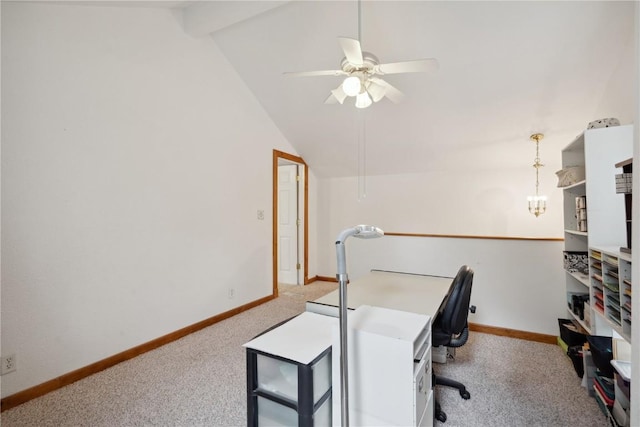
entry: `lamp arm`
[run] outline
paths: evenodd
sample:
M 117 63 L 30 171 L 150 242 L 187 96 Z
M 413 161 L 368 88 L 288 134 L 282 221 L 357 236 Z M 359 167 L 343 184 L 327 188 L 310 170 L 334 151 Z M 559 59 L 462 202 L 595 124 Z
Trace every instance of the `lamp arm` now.
M 348 361 L 347 338 L 348 331 L 347 324 L 347 288 L 348 278 L 346 264 L 346 259 L 345 242 L 348 237 L 353 236 L 366 239 L 380 237 L 384 235 L 383 231 L 375 226 L 362 225 L 343 230 L 338 236 L 336 242 L 337 266 L 337 272 L 336 276 L 339 283 L 339 322 L 340 344 L 340 374 L 341 382 L 340 386 L 341 396 L 341 427 L 349 427 L 349 403 L 348 394 L 349 390 L 348 379 Z

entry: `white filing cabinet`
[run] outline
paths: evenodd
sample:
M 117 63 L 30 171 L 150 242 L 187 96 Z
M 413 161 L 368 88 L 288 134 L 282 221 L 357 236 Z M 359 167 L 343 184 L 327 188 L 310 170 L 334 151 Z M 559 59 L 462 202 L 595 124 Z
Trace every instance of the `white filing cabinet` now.
M 431 353 L 431 321 L 430 316 L 395 310 L 369 306 L 361 306 L 349 314 L 348 321 L 349 397 L 349 421 L 352 426 L 433 426 L 433 403 Z M 340 349 L 339 326 L 333 325 L 333 370 L 332 374 L 333 404 L 333 426 L 341 426 L 340 365 Z

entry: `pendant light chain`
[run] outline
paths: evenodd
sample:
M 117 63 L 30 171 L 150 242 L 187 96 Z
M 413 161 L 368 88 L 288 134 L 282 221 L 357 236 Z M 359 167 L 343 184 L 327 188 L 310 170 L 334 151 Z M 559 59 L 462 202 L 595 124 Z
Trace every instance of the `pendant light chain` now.
M 540 163 L 539 150 L 539 141 L 540 140 L 536 139 L 536 156 L 534 160 L 534 165 L 533 165 L 536 169 L 536 191 L 535 195 L 538 196 L 539 194 L 539 168 L 543 166 L 545 166 L 544 165 Z

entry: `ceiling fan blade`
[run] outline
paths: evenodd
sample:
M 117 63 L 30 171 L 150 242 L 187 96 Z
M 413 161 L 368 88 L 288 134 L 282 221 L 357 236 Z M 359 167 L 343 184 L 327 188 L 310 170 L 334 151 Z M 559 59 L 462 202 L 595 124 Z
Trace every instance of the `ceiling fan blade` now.
M 343 89 L 341 85 L 331 91 L 331 95 L 325 100 L 325 104 L 333 104 L 336 102 L 343 104 L 343 103 L 347 96 Z
M 391 63 L 379 64 L 373 68 L 375 72 L 382 75 L 387 74 L 407 73 L 418 72 L 425 72 L 437 70 L 439 66 L 437 60 L 432 58 L 427 59 L 423 59 L 399 62 Z
M 363 57 L 360 42 L 355 39 L 344 37 L 338 37 L 339 42 L 344 53 L 349 63 L 355 66 L 359 66 L 363 65 Z
M 371 82 L 383 87 L 385 91 L 384 94 L 388 99 L 394 103 L 400 103 L 404 98 L 404 94 L 396 88 L 387 82 L 381 79 L 377 78 L 370 78 Z
M 321 71 L 291 72 L 284 72 L 283 74 L 287 76 L 296 77 L 303 77 L 326 76 L 335 76 L 346 75 L 345 71 L 339 70 L 319 70 Z

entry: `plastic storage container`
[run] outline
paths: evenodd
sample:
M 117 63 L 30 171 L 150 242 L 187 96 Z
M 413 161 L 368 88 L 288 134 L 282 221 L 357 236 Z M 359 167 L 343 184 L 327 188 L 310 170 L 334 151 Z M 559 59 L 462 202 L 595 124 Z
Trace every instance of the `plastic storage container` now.
M 567 354 L 571 360 L 578 377 L 582 378 L 584 374 L 584 366 L 582 345 L 578 345 L 576 346 L 572 346 L 568 348 Z
M 580 345 L 580 346 L 586 342 L 587 342 L 586 335 L 575 330 L 573 330 L 575 327 L 571 320 L 567 319 L 560 319 L 559 317 L 558 322 L 559 326 L 560 336 L 563 342 L 569 347 Z
M 612 351 L 612 338 L 603 336 L 590 336 L 586 336 L 589 343 L 591 352 L 595 366 L 600 371 L 600 375 L 609 378 L 613 378 L 614 374 L 614 369 L 611 362 L 613 356 Z

